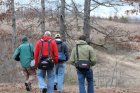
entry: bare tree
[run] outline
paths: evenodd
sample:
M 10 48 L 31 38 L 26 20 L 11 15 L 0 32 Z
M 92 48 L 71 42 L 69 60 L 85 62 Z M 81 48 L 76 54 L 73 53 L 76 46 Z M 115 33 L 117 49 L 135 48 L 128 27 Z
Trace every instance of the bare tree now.
M 11 5 L 12 17 L 12 22 L 13 34 L 14 38 L 13 36 L 14 47 L 15 49 L 16 41 L 16 22 L 15 11 L 14 0 L 11 0 Z
M 123 0 L 125 1 L 136 2 L 140 2 L 140 0 Z
M 41 0 L 41 5 L 42 9 L 41 16 L 41 27 L 42 35 L 45 31 L 45 0 Z
M 62 37 L 62 40 L 65 41 L 66 41 L 66 35 L 65 37 L 66 33 L 64 32 L 66 32 L 65 19 L 65 0 L 61 0 L 61 4 L 60 15 L 60 33 Z
M 84 7 L 84 25 L 83 30 L 84 36 L 85 34 L 88 41 L 90 38 L 90 6 L 91 0 L 85 0 Z

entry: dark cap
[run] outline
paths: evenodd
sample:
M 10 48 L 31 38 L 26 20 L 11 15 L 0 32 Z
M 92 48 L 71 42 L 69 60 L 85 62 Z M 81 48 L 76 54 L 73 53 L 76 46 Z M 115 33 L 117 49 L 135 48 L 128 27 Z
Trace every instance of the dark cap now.
M 81 35 L 79 38 L 79 40 L 83 40 L 86 41 L 86 36 L 85 35 Z
M 28 40 L 27 36 L 23 35 L 22 38 L 22 42 L 24 42 L 28 41 Z

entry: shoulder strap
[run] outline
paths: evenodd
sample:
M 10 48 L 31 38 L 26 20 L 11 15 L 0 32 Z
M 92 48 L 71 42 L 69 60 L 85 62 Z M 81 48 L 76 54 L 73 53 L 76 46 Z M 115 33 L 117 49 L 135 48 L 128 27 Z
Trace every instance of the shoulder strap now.
M 50 57 L 51 56 L 50 53 L 50 44 L 51 40 L 52 39 L 48 40 L 48 56 Z
M 59 52 L 64 52 L 64 49 L 63 42 L 59 44 L 58 45 L 60 49 Z
M 91 62 L 90 52 L 89 50 L 89 59 Z
M 33 56 L 33 52 L 32 54 L 33 50 L 32 52 L 30 44 L 29 45 L 31 56 Z
M 42 56 L 42 52 L 44 43 L 44 41 L 45 40 L 41 39 L 41 44 L 42 42 L 41 46 L 40 57 Z
M 76 48 L 77 60 L 79 60 L 78 48 L 78 44 L 77 43 Z

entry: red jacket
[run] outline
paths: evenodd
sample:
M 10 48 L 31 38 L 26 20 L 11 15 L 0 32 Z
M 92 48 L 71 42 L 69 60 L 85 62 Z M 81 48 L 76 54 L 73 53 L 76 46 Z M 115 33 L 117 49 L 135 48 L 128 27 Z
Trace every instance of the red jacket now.
M 55 41 L 55 39 L 54 41 L 51 37 L 47 36 L 43 36 L 42 39 L 46 41 L 52 39 L 50 43 L 50 53 L 52 57 L 52 59 L 53 59 L 55 64 L 57 64 L 58 60 L 58 52 L 57 45 Z M 39 61 L 41 48 L 42 46 L 42 41 L 40 40 L 39 39 L 36 43 L 34 51 L 34 53 L 35 65 L 37 66 Z M 42 49 L 42 54 L 43 56 L 47 56 L 48 54 L 48 42 L 44 42 L 43 51 Z

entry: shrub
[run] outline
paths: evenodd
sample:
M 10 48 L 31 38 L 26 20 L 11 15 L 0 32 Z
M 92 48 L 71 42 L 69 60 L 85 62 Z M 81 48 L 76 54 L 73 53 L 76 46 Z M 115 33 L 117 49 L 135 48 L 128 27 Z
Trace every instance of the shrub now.
M 112 17 L 110 15 L 109 20 L 112 21 Z
M 128 23 L 128 17 L 126 17 L 122 16 L 120 19 L 121 22 L 124 23 Z

